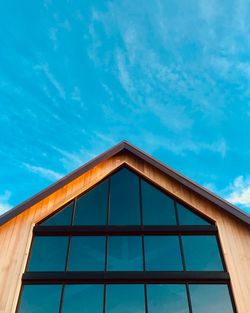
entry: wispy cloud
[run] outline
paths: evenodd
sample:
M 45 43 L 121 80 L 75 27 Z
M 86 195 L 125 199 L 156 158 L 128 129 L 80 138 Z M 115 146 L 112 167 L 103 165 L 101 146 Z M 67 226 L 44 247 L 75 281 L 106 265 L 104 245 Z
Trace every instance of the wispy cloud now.
M 58 46 L 58 40 L 57 36 L 58 32 L 58 29 L 54 27 L 50 27 L 52 28 L 49 28 L 49 37 L 51 40 L 52 41 L 54 50 L 57 50 Z
M 60 161 L 64 167 L 67 171 L 70 171 L 82 165 L 97 155 L 98 154 L 94 152 L 90 152 L 89 150 L 81 148 L 78 151 L 70 152 L 64 149 L 63 149 L 53 146 L 52 148 L 60 154 Z
M 64 176 L 64 174 L 56 172 L 56 171 L 46 168 L 38 166 L 35 166 L 27 163 L 23 163 L 24 167 L 28 169 L 31 172 L 39 175 L 40 176 L 45 178 L 51 181 L 55 181 L 58 180 Z
M 135 89 L 135 85 L 134 85 L 131 77 L 130 76 L 128 68 L 128 64 L 124 63 L 126 62 L 124 53 L 123 53 L 119 50 L 117 50 L 116 54 L 116 58 L 118 73 L 118 77 L 122 86 L 131 98 L 132 97 L 134 96 Z
M 117 140 L 114 139 L 115 136 L 113 135 L 107 135 L 103 133 L 99 132 L 95 132 L 96 137 L 98 141 L 102 142 L 109 145 L 113 145 L 117 143 Z
M 34 69 L 42 72 L 46 76 L 48 80 L 51 84 L 57 91 L 60 97 L 64 100 L 66 99 L 65 91 L 64 89 L 59 82 L 54 76 L 50 70 L 48 65 L 49 64 L 45 63 L 43 64 L 42 64 L 34 66 Z
M 176 131 L 182 131 L 182 130 L 191 128 L 191 127 L 193 123 L 191 117 L 189 117 L 184 106 L 177 104 L 176 105 L 169 103 L 158 103 L 154 101 L 149 101 L 149 108 L 152 113 L 160 120 L 162 124 L 171 130 Z
M 159 136 L 149 132 L 144 132 L 142 138 L 146 145 L 151 148 L 151 152 L 158 149 L 162 148 L 180 156 L 185 156 L 186 154 L 191 152 L 197 154 L 201 153 L 206 151 L 219 154 L 221 157 L 225 157 L 227 150 L 227 146 L 226 142 L 224 138 L 218 139 L 212 142 L 201 141 L 197 141 L 189 139 L 181 138 L 171 138 Z
M 83 101 L 82 98 L 80 88 L 78 86 L 74 86 L 71 96 L 71 99 L 76 102 L 80 104 L 81 107 L 84 107 L 85 106 Z
M 0 215 L 11 209 L 12 207 L 11 202 L 10 204 L 11 192 L 9 190 L 5 190 L 3 194 L 0 194 Z
M 243 175 L 236 177 L 233 182 L 228 188 L 228 192 L 226 196 L 226 199 L 230 202 L 236 205 L 239 205 L 245 208 L 250 214 L 250 177 L 245 177 Z

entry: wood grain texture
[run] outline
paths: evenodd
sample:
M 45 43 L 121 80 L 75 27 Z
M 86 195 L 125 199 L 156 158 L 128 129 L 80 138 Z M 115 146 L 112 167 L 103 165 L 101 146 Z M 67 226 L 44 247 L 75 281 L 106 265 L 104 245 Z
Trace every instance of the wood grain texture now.
M 126 163 L 138 172 L 167 191 L 174 196 L 190 205 L 195 209 L 201 212 L 216 221 L 219 230 L 219 234 L 223 252 L 226 263 L 230 276 L 238 313 L 250 313 L 250 307 L 250 230 L 243 224 L 237 221 L 231 216 L 209 202 L 188 189 L 182 185 L 145 162 L 126 152 L 117 155 L 99 164 L 70 183 L 52 194 L 5 224 L 1 226 L 0 231 L 0 313 L 14 313 L 17 303 L 21 285 L 21 279 L 26 264 L 32 237 L 32 230 L 35 224 L 50 214 L 81 193 L 90 188 L 122 164 Z

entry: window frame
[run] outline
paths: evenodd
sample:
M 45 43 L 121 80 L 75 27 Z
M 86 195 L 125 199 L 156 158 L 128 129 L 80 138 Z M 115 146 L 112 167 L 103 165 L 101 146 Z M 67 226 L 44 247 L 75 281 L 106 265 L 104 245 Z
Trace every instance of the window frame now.
M 169 193 L 149 179 L 131 167 L 126 165 L 121 165 L 100 181 L 89 189 L 85 191 L 59 209 L 37 223 L 33 229 L 33 236 L 26 265 L 25 271 L 22 277 L 22 286 L 19 298 L 19 303 L 24 285 L 47 284 L 62 284 L 62 293 L 60 303 L 60 313 L 65 285 L 70 284 L 104 284 L 104 303 L 106 294 L 106 284 L 144 284 L 144 289 L 147 308 L 147 295 L 146 284 L 184 284 L 186 288 L 190 313 L 191 311 L 191 300 L 188 285 L 196 283 L 199 284 L 224 284 L 228 286 L 229 294 L 231 300 L 234 313 L 237 313 L 232 290 L 228 270 L 224 259 L 217 226 L 215 222 L 203 214 Z M 110 198 L 110 177 L 125 166 L 139 177 L 140 219 L 140 225 L 114 226 L 108 224 L 110 212 L 109 206 Z M 145 271 L 145 255 L 144 236 L 147 235 L 178 235 L 182 262 L 184 267 L 184 271 Z M 27 272 L 33 244 L 35 236 L 68 236 L 68 243 L 65 270 L 64 272 Z M 105 255 L 105 271 L 101 272 L 94 271 L 90 272 L 79 272 L 67 271 L 68 267 L 70 246 L 72 236 L 86 236 L 106 236 Z M 184 252 L 181 235 L 215 235 L 223 268 L 223 271 L 187 271 L 185 263 Z M 142 235 L 143 271 L 107 271 L 108 236 L 120 236 L 123 235 L 133 236 Z M 173 199 L 177 225 L 143 225 L 142 191 L 141 184 L 141 178 L 168 196 Z M 94 188 L 108 178 L 108 191 L 107 216 L 106 225 L 91 226 L 85 225 L 74 225 L 74 219 L 77 199 Z M 71 225 L 67 226 L 46 226 L 40 225 L 46 220 L 73 202 Z M 180 225 L 179 220 L 177 206 L 177 202 L 184 206 L 192 212 L 211 224 L 209 225 Z M 16 312 L 18 312 L 18 303 Z

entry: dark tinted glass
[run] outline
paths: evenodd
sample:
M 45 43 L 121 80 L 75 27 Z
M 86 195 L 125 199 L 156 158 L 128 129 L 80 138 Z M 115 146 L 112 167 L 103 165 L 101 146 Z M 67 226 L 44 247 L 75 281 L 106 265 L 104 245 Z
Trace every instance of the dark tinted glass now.
M 230 297 L 227 285 L 189 285 L 190 290 L 191 300 L 193 311 L 193 313 L 223 313 L 233 313 L 233 310 Z
M 210 236 L 200 235 L 198 236 L 182 236 L 182 240 L 183 244 L 184 254 L 186 265 L 187 270 L 194 271 L 223 271 L 223 267 L 217 243 L 216 236 Z
M 21 297 L 20 305 L 17 313 L 58 313 L 59 311 L 60 298 L 61 294 L 61 289 L 62 289 L 61 285 L 25 285 Z
M 110 205 L 110 215 L 109 224 L 114 225 L 140 225 L 140 212 L 139 189 L 139 178 L 125 167 L 118 172 L 111 177 Z
M 76 225 L 105 225 L 107 222 L 107 217 L 108 195 L 108 180 L 105 181 L 98 185 L 94 188 L 82 196 L 76 201 L 76 205 L 74 223 Z
M 108 271 L 139 271 L 143 269 L 142 252 L 142 238 L 138 236 L 110 236 L 108 239 Z
M 71 239 L 69 258 L 68 269 L 70 271 L 104 271 L 105 251 L 105 246 L 106 238 L 103 236 L 73 236 Z
M 93 285 L 83 284 L 81 285 L 66 285 L 64 291 L 63 305 L 62 309 L 62 313 L 103 313 L 103 303 L 104 285 Z
M 29 271 L 65 271 L 66 256 L 68 244 L 68 237 L 64 236 L 57 237 L 49 236 L 44 237 L 35 237 L 33 242 L 32 247 L 31 255 L 28 268 Z
M 182 271 L 183 269 L 180 250 L 179 240 L 177 236 L 145 236 L 144 239 L 145 250 L 146 270 L 157 271 Z
M 146 225 L 176 225 L 176 218 L 174 206 L 174 201 L 169 197 L 159 190 L 154 187 L 148 183 L 142 180 L 142 196 L 143 218 L 143 223 Z
M 177 202 L 177 207 L 179 219 L 179 224 L 182 225 L 209 225 L 211 224 L 197 215 L 182 205 L 178 203 Z
M 166 285 L 147 285 L 148 307 L 148 313 L 185 313 L 189 313 L 189 311 L 185 285 L 171 285 L 166 284 Z
M 142 285 L 107 285 L 106 302 L 106 313 L 145 313 L 145 307 L 144 286 Z
M 73 203 L 71 203 L 57 213 L 46 220 L 39 225 L 46 226 L 50 226 L 71 225 L 72 215 Z

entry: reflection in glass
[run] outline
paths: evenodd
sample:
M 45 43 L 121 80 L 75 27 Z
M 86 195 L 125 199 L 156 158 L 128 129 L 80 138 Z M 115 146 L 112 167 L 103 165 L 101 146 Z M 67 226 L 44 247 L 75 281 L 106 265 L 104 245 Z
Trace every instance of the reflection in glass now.
M 182 236 L 182 240 L 183 244 L 184 254 L 186 265 L 186 269 L 192 271 L 223 271 L 223 266 L 221 260 L 216 238 L 215 236 L 198 235 L 200 236 Z
M 109 225 L 140 225 L 140 212 L 139 189 L 139 178 L 125 167 L 111 177 L 110 203 L 110 216 Z
M 70 271 L 104 271 L 105 255 L 105 246 L 106 238 L 103 236 L 73 236 L 71 239 L 69 258 L 68 269 Z
M 207 221 L 197 215 L 187 208 L 182 205 L 178 203 L 177 202 L 177 207 L 179 219 L 179 224 L 182 225 L 211 225 Z
M 76 225 L 105 225 L 107 222 L 107 217 L 108 195 L 108 180 L 101 183 L 88 192 L 86 193 L 76 200 L 76 205 L 74 223 Z
M 145 250 L 146 270 L 153 271 L 182 271 L 183 269 L 181 257 L 179 241 L 178 236 L 145 236 L 144 239 Z
M 106 296 L 106 313 L 145 313 L 145 307 L 144 286 L 142 285 L 107 285 Z
M 185 285 L 163 284 L 165 285 L 147 285 L 148 307 L 148 313 L 161 313 L 159 312 L 166 313 L 189 313 L 189 311 Z
M 108 239 L 108 271 L 140 271 L 143 269 L 142 252 L 142 240 L 141 236 L 110 236 Z
M 81 285 L 66 285 L 64 291 L 63 305 L 62 309 L 62 313 L 103 313 L 103 303 L 104 285 L 93 285 L 83 284 Z
M 193 313 L 229 313 L 233 313 L 232 305 L 229 293 L 228 286 L 226 285 L 202 285 L 190 284 L 189 286 L 190 290 L 191 300 L 193 311 Z
M 143 221 L 144 225 L 176 225 L 176 219 L 174 205 L 174 201 L 169 197 L 162 192 L 143 180 L 142 181 L 141 185 L 142 189 L 142 197 L 143 217 Z
M 21 299 L 18 311 L 18 313 L 58 313 L 59 309 L 60 299 L 62 287 L 61 285 L 25 285 L 22 292 Z
M 71 225 L 72 216 L 73 202 L 71 202 L 71 203 L 61 210 L 52 216 L 41 223 L 40 225 L 45 226 L 56 226 Z
M 59 237 L 50 236 L 42 237 L 36 236 L 32 245 L 31 255 L 28 267 L 28 271 L 65 271 L 66 256 L 68 244 L 68 237 L 64 236 L 57 236 Z

